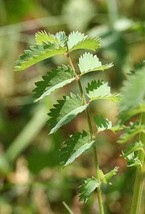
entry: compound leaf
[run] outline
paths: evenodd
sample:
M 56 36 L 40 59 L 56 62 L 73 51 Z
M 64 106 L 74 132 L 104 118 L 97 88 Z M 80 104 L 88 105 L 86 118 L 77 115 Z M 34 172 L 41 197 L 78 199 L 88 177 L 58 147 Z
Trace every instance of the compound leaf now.
M 75 133 L 73 136 L 72 134 L 66 142 L 65 140 L 65 147 L 62 148 L 61 153 L 61 162 L 63 166 L 66 166 L 70 164 L 78 157 L 87 150 L 91 148 L 95 143 L 95 141 L 93 140 L 91 140 L 90 134 L 84 131 L 81 133 Z
M 97 56 L 90 53 L 86 53 L 88 52 L 84 53 L 79 59 L 79 64 L 78 64 L 81 74 L 87 73 L 93 71 L 97 71 L 101 70 L 104 71 L 104 70 L 109 68 L 113 66 L 113 64 L 112 63 L 104 65 L 103 66 L 101 62 L 100 62 L 98 57 Z
M 98 132 L 110 129 L 112 128 L 112 122 L 105 118 L 100 115 L 98 115 L 94 117 L 94 121 L 96 126 L 98 130 Z
M 62 65 L 63 66 L 59 66 L 55 69 L 48 73 L 47 74 L 47 75 L 42 77 L 43 79 L 44 80 L 35 83 L 36 87 L 33 91 L 35 93 L 33 97 L 37 100 L 34 101 L 36 101 L 40 100 L 49 95 L 55 90 L 68 84 L 74 80 L 75 78 L 73 72 L 73 71 L 70 66 Z
M 86 179 L 85 179 L 79 189 L 79 194 L 80 200 L 85 202 L 85 204 L 95 189 L 99 187 L 101 183 L 94 177 Z
M 64 99 L 62 100 L 58 100 L 58 103 L 53 106 L 55 107 L 51 109 L 49 115 L 48 113 L 49 117 L 50 117 L 48 122 L 49 122 L 51 129 L 51 130 L 49 134 L 51 134 L 55 132 L 62 126 L 68 123 L 73 119 L 80 113 L 86 109 L 88 105 L 88 104 L 83 105 L 83 101 L 79 95 L 76 95 L 71 93 L 70 96 L 64 96 Z
M 88 85 L 86 89 L 87 95 L 90 99 L 91 101 L 99 99 L 106 99 L 114 101 L 117 101 L 117 94 L 112 95 L 110 91 L 110 86 L 109 88 L 108 83 L 104 83 L 103 81 L 98 80 L 98 82 L 95 81 L 97 80 L 93 80 L 90 84 L 89 82 Z
M 68 37 L 68 41 L 67 43 L 69 51 L 71 51 L 79 49 L 88 49 L 94 51 L 98 48 L 100 47 L 100 40 L 97 38 L 90 37 L 83 34 L 79 32 L 73 32 L 71 33 L 70 33 Z

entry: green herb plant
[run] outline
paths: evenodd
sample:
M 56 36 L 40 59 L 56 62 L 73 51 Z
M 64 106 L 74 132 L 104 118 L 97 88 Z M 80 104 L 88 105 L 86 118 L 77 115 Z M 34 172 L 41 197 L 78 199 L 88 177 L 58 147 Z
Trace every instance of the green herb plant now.
M 125 144 L 125 148 L 123 152 L 122 151 L 122 155 L 127 161 L 128 167 L 136 167 L 136 176 L 134 186 L 132 203 L 130 211 L 131 214 L 138 214 L 142 213 L 142 203 L 143 189 L 145 174 L 145 66 L 142 64 L 136 68 L 133 74 L 128 75 L 128 79 L 125 83 L 123 87 L 121 92 L 120 103 L 120 123 L 123 128 L 123 132 L 120 137 L 119 143 Z
M 117 173 L 117 166 L 105 175 L 99 167 L 98 157 L 96 147 L 96 138 L 95 133 L 90 116 L 89 109 L 90 104 L 96 100 L 104 99 L 113 101 L 117 101 L 117 94 L 112 94 L 107 82 L 100 80 L 94 80 L 88 83 L 88 85 L 84 88 L 81 81 L 83 76 L 91 72 L 103 71 L 113 66 L 110 64 L 103 65 L 97 56 L 89 52 L 86 52 L 78 58 L 78 66 L 75 67 L 71 57 L 71 52 L 81 49 L 84 50 L 96 51 L 100 46 L 100 39 L 91 37 L 78 32 L 71 32 L 68 36 L 63 32 L 59 32 L 54 35 L 42 31 L 36 34 L 36 44 L 30 47 L 30 50 L 25 50 L 16 63 L 16 70 L 18 71 L 23 70 L 45 59 L 58 55 L 62 55 L 68 59 L 68 65 L 61 65 L 49 72 L 44 76 L 42 77 L 42 81 L 36 82 L 36 87 L 34 90 L 34 97 L 36 102 L 48 96 L 57 89 L 62 87 L 75 81 L 78 88 L 78 94 L 71 93 L 65 96 L 55 104 L 48 114 L 49 117 L 48 122 L 51 129 L 49 134 L 55 133 L 58 129 L 72 121 L 79 113 L 86 112 L 86 121 L 88 124 L 88 131 L 83 130 L 80 132 L 72 133 L 64 143 L 61 152 L 61 163 L 63 167 L 65 167 L 73 162 L 77 158 L 89 149 L 92 149 L 96 171 L 95 175 L 89 178 L 85 179 L 79 189 L 79 194 L 80 200 L 87 202 L 92 193 L 97 189 L 98 202 L 100 211 L 99 214 L 104 214 L 104 209 L 102 195 L 102 184 L 107 184 L 110 179 Z M 108 129 L 112 129 L 112 122 L 100 115 L 96 115 L 94 119 L 94 125 L 96 125 L 97 133 Z

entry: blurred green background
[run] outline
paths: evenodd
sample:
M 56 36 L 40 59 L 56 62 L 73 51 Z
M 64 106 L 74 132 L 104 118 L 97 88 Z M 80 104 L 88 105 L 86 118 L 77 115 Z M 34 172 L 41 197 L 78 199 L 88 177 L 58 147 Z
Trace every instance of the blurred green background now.
M 112 87 L 112 92 L 119 92 L 122 83 L 129 71 L 133 69 L 134 65 L 145 58 L 145 0 L 49 0 L 0 0 L 0 214 L 63 214 L 68 213 L 62 203 L 63 200 L 69 205 L 75 214 L 95 214 L 98 207 L 95 194 L 86 205 L 78 201 L 77 191 L 82 178 L 94 175 L 93 162 L 90 151 L 85 154 L 72 165 L 63 170 L 59 165 L 59 150 L 63 142 L 68 135 L 78 130 L 87 129 L 84 115 L 82 114 L 68 125 L 52 136 L 48 136 L 47 114 L 54 102 L 58 98 L 63 94 L 67 94 L 69 89 L 75 91 L 74 87 L 70 86 L 52 95 L 42 102 L 38 103 L 34 103 L 32 97 L 32 91 L 35 87 L 34 83 L 42 78 L 40 77 L 57 65 L 65 62 L 63 57 L 56 57 L 37 64 L 29 69 L 20 73 L 14 71 L 14 64 L 19 55 L 32 44 L 34 44 L 34 34 L 38 31 L 45 30 L 51 33 L 55 33 L 59 31 L 64 31 L 68 33 L 74 30 L 86 33 L 93 36 L 100 36 L 102 47 L 97 53 L 103 63 L 113 62 L 114 66 L 107 72 L 90 75 L 83 79 L 84 84 L 92 78 L 99 78 L 109 82 Z M 115 166 L 119 166 L 119 172 L 112 182 L 114 184 L 108 187 L 104 186 L 103 191 L 104 202 L 106 207 L 106 213 L 126 214 L 130 209 L 130 204 L 132 193 L 132 188 L 134 177 L 134 169 L 126 169 L 126 163 L 120 156 L 122 148 L 117 143 L 117 136 L 108 131 L 97 136 L 97 147 L 99 155 L 100 165 L 106 173 Z M 109 102 L 100 101 L 92 105 L 90 111 L 92 116 L 99 113 L 109 118 L 115 123 L 118 110 L 116 105 Z M 74 53 L 73 58 L 75 63 L 80 53 Z

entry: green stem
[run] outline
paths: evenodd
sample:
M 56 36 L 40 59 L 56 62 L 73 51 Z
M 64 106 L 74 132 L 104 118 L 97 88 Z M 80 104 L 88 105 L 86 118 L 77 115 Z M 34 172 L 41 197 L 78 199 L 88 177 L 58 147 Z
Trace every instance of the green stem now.
M 145 155 L 143 151 L 140 151 L 139 154 L 139 159 L 142 164 L 142 166 L 139 166 L 136 171 L 136 175 L 134 187 L 133 194 L 133 196 L 131 210 L 131 214 L 140 214 L 141 212 L 141 204 L 143 192 L 144 181 L 145 165 Z M 140 138 L 141 141 L 144 145 L 144 149 L 145 147 L 145 134 L 143 133 L 141 133 Z M 141 124 L 145 124 L 145 114 L 144 112 L 141 116 L 141 121 L 140 119 Z
M 102 192 L 101 187 L 100 185 L 97 189 L 98 197 L 98 202 L 100 210 L 100 214 L 104 214 L 104 209 L 103 205 Z M 100 179 L 98 176 L 99 167 L 97 154 L 96 151 L 96 145 L 93 149 L 94 153 L 94 160 L 95 162 L 97 175 L 96 176 L 96 177 L 99 181 Z
M 78 83 L 79 88 L 83 101 L 84 105 L 85 104 L 87 103 L 83 90 L 80 79 L 76 72 L 75 68 L 71 59 L 69 52 L 67 52 L 67 56 L 69 63 L 72 68 L 74 72 L 74 74 L 76 77 L 76 79 Z M 100 214 L 104 214 L 104 209 L 103 204 L 102 193 L 100 185 L 97 190 L 98 196 L 98 201 L 100 212 Z M 89 112 L 87 107 L 86 112 L 87 120 L 90 133 L 91 137 L 91 141 L 92 140 L 95 138 L 94 135 L 92 126 L 90 117 Z M 99 170 L 99 166 L 98 159 L 96 151 L 96 145 L 93 149 L 94 153 L 94 158 L 96 170 L 96 176 L 99 181 L 98 175 Z
M 70 214 L 74 214 L 67 204 L 66 203 L 64 200 L 62 203 L 67 210 Z

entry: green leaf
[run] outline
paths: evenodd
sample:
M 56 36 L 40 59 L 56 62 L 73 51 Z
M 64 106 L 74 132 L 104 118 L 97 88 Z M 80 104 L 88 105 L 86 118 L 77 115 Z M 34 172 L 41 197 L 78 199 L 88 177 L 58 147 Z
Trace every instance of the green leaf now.
M 123 144 L 127 142 L 132 139 L 132 138 L 140 133 L 145 133 L 145 127 L 144 125 L 140 125 L 137 121 L 136 123 L 130 123 L 130 125 L 125 127 L 124 132 L 125 133 L 121 134 L 120 139 L 119 138 L 118 143 Z
M 142 166 L 142 164 L 140 160 L 139 161 L 139 157 L 136 156 L 134 152 L 129 154 L 125 157 L 124 157 L 127 161 L 127 167 L 133 167 Z
M 81 74 L 87 73 L 93 71 L 97 71 L 101 70 L 104 71 L 104 70 L 109 68 L 113 66 L 112 62 L 111 64 L 102 65 L 102 63 L 100 62 L 98 57 L 97 56 L 90 53 L 87 53 L 87 52 L 83 54 L 79 59 L 79 64 L 78 64 Z
M 70 66 L 62 65 L 63 66 L 59 66 L 55 69 L 48 73 L 47 74 L 47 75 L 42 77 L 43 79 L 44 80 L 35 83 L 35 84 L 37 87 L 33 90 L 35 94 L 34 95 L 33 97 L 37 100 L 34 101 L 36 101 L 40 100 L 49 95 L 55 90 L 64 86 L 68 84 L 74 80 L 75 78 L 73 72 L 73 71 Z
M 138 142 L 137 142 L 127 145 L 126 149 L 122 152 L 122 156 L 127 160 L 127 165 L 128 167 L 137 166 L 142 166 L 142 164 L 140 160 L 139 161 L 138 153 L 136 152 L 140 151 L 144 152 L 143 145 L 144 144 L 140 141 Z
M 91 148 L 95 143 L 95 141 L 93 140 L 91 140 L 90 134 L 84 131 L 81 133 L 75 133 L 73 136 L 72 134 L 66 142 L 65 140 L 65 147 L 62 148 L 61 153 L 61 163 L 64 165 L 62 166 L 66 166 L 70 164 L 78 157 L 87 150 Z
M 59 46 L 63 47 L 66 46 L 67 38 L 66 34 L 64 33 L 66 32 L 58 32 L 58 33 L 54 35 L 46 32 L 47 31 L 42 31 L 37 33 L 36 33 L 35 37 L 36 39 L 36 43 L 40 45 L 44 43 L 48 44 L 47 43 L 49 42 L 52 43 L 56 44 L 55 43 Z
M 58 46 L 58 45 L 53 43 L 47 42 L 49 43 L 44 43 L 40 45 L 36 44 L 35 46 L 31 46 L 29 50 L 24 51 L 24 54 L 20 56 L 18 60 L 16 62 L 15 70 L 18 71 L 23 70 L 45 59 L 52 57 L 56 55 L 60 55 L 65 53 L 66 52 L 66 48 Z
M 48 114 L 50 118 L 48 122 L 49 122 L 51 129 L 50 134 L 54 133 L 55 132 L 62 126 L 68 123 L 73 119 L 80 113 L 86 109 L 88 105 L 89 104 L 84 105 L 82 100 L 79 95 L 71 94 L 69 95 L 71 96 L 64 96 L 64 99 L 62 100 L 58 100 L 58 103 L 53 106 L 55 107 L 51 109 L 49 114 Z
M 145 104 L 145 69 L 145 65 L 144 67 L 136 71 L 136 73 L 128 78 L 129 79 L 125 82 L 121 92 L 120 105 L 120 112 L 126 111 L 137 107 L 138 105 Z
M 68 39 L 64 31 L 56 33 L 55 37 L 57 38 L 61 47 L 66 47 L 67 43 L 67 39 Z
M 98 115 L 94 117 L 94 121 L 96 126 L 98 130 L 98 132 L 99 132 L 113 128 L 112 127 L 112 122 L 107 119 L 104 118 L 100 115 Z
M 95 81 L 97 80 L 93 80 L 90 84 L 89 82 L 88 85 L 86 89 L 87 95 L 90 99 L 90 101 L 96 100 L 99 99 L 106 99 L 114 101 L 117 101 L 117 94 L 112 95 L 110 91 L 110 86 L 109 88 L 108 83 L 104 83 L 103 81 L 98 80 L 98 82 Z
M 124 125 L 118 123 L 114 125 L 110 130 L 115 133 L 118 133 L 116 132 L 120 131 L 124 129 Z
M 94 177 L 90 178 L 84 180 L 83 184 L 80 186 L 79 191 L 79 196 L 81 201 L 87 202 L 87 201 L 95 189 L 99 187 L 102 183 L 107 184 L 110 179 L 118 172 L 118 167 L 116 167 L 108 173 L 104 174 L 102 170 L 98 170 L 97 174 L 98 178 L 98 179 Z
M 105 174 L 104 173 L 103 183 L 106 184 L 109 182 L 107 181 L 111 181 L 110 180 L 113 176 L 117 174 L 118 170 L 118 167 L 116 167 L 109 172 Z
M 90 37 L 83 34 L 79 32 L 72 32 L 68 37 L 68 41 L 67 43 L 69 51 L 71 51 L 79 49 L 88 49 L 94 51 L 98 48 L 100 47 L 100 40 L 97 38 Z
M 95 189 L 99 187 L 101 183 L 94 177 L 91 178 L 89 178 L 84 180 L 82 185 L 80 186 L 79 190 L 79 194 L 80 200 L 85 202 L 85 204 Z
M 126 155 L 131 154 L 129 153 L 135 152 L 141 150 L 143 150 L 143 144 L 140 140 L 139 142 L 137 142 L 127 145 L 127 147 L 123 152 L 123 156 Z
M 41 44 L 46 43 L 47 45 L 48 42 L 53 43 L 58 43 L 58 41 L 56 37 L 55 36 L 55 35 L 48 33 L 45 31 L 39 31 L 41 32 L 37 32 L 35 35 L 36 43 L 40 45 L 43 45 Z

